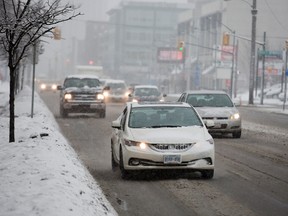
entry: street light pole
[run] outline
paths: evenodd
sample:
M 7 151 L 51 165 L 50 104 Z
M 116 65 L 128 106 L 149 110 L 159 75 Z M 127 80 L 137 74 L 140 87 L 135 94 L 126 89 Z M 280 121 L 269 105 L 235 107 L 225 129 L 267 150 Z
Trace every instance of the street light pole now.
M 256 0 L 253 0 L 252 9 L 251 11 L 252 15 L 252 26 L 251 45 L 251 50 L 250 67 L 249 86 L 249 99 L 248 103 L 251 104 L 253 104 L 253 93 L 254 87 L 255 69 L 255 60 L 256 42 L 256 30 L 257 12 L 257 8 L 256 10 L 257 5 Z
M 233 47 L 232 51 L 233 49 L 232 54 L 233 52 L 232 57 L 232 63 L 230 82 L 230 97 L 233 98 L 233 94 L 234 82 L 235 64 L 235 41 L 236 43 L 235 38 L 235 33 L 236 35 L 235 31 L 231 32 L 233 33 Z

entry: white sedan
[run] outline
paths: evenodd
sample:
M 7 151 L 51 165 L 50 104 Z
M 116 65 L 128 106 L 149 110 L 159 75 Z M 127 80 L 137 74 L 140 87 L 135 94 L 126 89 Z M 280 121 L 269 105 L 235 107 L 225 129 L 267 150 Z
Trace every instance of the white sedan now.
M 127 179 L 137 170 L 157 170 L 166 169 L 177 170 L 200 171 L 203 178 L 212 179 L 214 174 L 214 156 L 215 152 L 213 139 L 209 133 L 206 127 L 213 127 L 215 122 L 207 120 L 206 126 L 197 112 L 191 105 L 182 102 L 160 103 L 150 102 L 142 103 L 132 102 L 127 104 L 121 115 L 116 120 L 112 122 L 112 128 L 114 128 L 111 140 L 111 149 L 112 169 L 120 167 L 122 178 Z

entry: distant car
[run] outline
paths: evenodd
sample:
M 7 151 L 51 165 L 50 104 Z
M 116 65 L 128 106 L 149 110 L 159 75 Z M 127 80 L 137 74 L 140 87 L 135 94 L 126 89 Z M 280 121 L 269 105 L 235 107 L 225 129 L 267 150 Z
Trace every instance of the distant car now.
M 67 117 L 69 113 L 97 113 L 102 118 L 104 118 L 106 114 L 106 105 L 104 101 L 103 89 L 97 76 L 91 75 L 86 75 L 83 74 L 79 75 L 70 75 L 66 77 L 64 81 L 63 86 L 58 86 L 57 89 L 61 90 L 60 97 L 60 117 Z
M 210 120 L 214 120 L 215 126 L 209 129 L 209 133 L 219 133 L 224 134 L 231 133 L 234 138 L 240 138 L 242 129 L 241 124 L 241 118 L 240 114 L 238 110 L 232 101 L 228 94 L 223 91 L 203 90 L 197 91 L 188 91 L 183 93 L 178 100 L 178 101 L 182 102 L 186 102 L 194 106 L 204 121 Z
M 38 85 L 38 88 L 40 92 L 40 93 L 48 91 L 51 91 L 56 92 L 57 90 L 57 88 L 58 82 L 54 81 L 46 80 L 40 80 L 38 83 L 39 87 Z
M 105 81 L 104 86 L 105 87 L 110 89 L 104 91 L 105 101 L 108 102 L 127 102 L 128 98 L 129 91 L 126 84 L 124 80 L 119 80 L 109 79 Z
M 157 102 L 159 101 L 163 101 L 163 96 L 159 90 L 157 86 L 153 85 L 137 85 L 133 87 L 133 92 L 129 94 L 129 96 L 130 100 L 134 102 L 153 101 Z
M 214 141 L 201 118 L 192 106 L 186 103 L 148 102 L 143 103 L 133 102 L 128 102 L 122 113 L 112 124 L 113 131 L 111 139 L 111 149 L 112 171 L 119 167 L 121 171 L 122 178 L 125 179 L 132 177 L 135 171 L 152 170 L 173 170 L 193 172 L 200 171 L 203 177 L 208 179 L 213 178 L 214 172 Z M 213 121 L 207 121 L 207 127 L 213 126 Z

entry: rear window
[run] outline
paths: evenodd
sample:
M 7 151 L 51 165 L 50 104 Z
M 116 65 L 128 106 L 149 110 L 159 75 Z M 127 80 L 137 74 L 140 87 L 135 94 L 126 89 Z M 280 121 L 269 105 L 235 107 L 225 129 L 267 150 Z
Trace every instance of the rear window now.
M 187 103 L 195 107 L 233 107 L 234 105 L 229 96 L 225 94 L 191 94 L 187 96 Z

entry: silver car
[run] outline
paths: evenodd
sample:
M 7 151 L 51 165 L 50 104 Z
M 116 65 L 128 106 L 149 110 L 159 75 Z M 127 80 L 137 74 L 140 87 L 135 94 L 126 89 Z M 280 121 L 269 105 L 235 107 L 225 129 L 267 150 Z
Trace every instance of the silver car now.
M 219 133 L 223 134 L 230 133 L 232 134 L 233 138 L 241 138 L 241 118 L 240 114 L 238 110 L 235 106 L 228 94 L 223 91 L 205 90 L 201 90 L 197 91 L 188 91 L 183 93 L 177 101 L 186 102 L 195 107 L 198 112 L 202 118 L 204 122 L 208 120 L 214 120 L 215 125 L 213 128 L 209 128 L 209 133 Z

